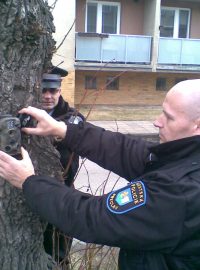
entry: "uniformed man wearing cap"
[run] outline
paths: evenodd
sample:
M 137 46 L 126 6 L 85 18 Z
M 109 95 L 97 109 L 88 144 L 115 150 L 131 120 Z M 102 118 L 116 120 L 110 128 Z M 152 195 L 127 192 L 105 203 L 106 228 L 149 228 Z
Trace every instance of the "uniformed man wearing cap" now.
M 61 87 L 62 77 L 67 76 L 68 72 L 58 67 L 54 67 L 49 73 L 44 73 L 42 77 L 42 108 L 45 110 L 54 118 L 61 121 L 73 123 L 77 123 L 84 120 L 84 116 L 76 112 L 75 108 L 70 107 L 68 103 L 63 98 L 61 94 Z M 68 262 L 68 257 L 72 241 L 73 240 L 65 236 L 57 230 L 53 229 L 52 225 L 48 224 L 47 228 L 44 234 L 44 247 L 47 253 L 52 255 L 53 251 L 53 246 L 55 247 L 55 260 L 61 262 L 66 265 Z M 72 157 L 72 152 L 62 144 L 59 140 L 55 140 L 55 146 L 59 152 L 61 157 L 60 159 L 63 169 L 67 171 L 64 176 L 65 183 L 68 187 L 73 185 L 74 177 L 78 169 L 79 165 L 79 159 L 78 155 L 73 155 L 72 161 L 70 161 Z M 55 244 L 53 245 L 53 238 L 54 238 Z

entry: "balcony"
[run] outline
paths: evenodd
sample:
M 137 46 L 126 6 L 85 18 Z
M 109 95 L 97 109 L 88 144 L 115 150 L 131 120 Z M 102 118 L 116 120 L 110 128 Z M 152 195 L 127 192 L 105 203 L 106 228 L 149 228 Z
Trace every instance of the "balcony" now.
M 105 63 L 114 65 L 121 64 L 129 64 L 150 65 L 151 61 L 151 49 L 152 37 L 148 36 L 119 35 L 111 34 L 84 33 L 83 33 L 76 33 L 76 54 L 75 58 L 76 62 L 85 62 L 85 64 L 90 63 Z
M 159 45 L 158 61 L 158 65 L 163 65 L 166 69 L 166 65 L 170 66 L 175 65 L 182 66 L 184 66 L 184 69 L 199 69 L 200 67 L 200 39 L 184 39 L 164 38 L 160 38 Z

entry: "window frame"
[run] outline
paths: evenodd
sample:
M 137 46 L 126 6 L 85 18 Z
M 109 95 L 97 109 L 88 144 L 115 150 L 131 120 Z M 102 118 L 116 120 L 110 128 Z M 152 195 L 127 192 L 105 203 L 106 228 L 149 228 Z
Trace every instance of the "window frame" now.
M 93 3 L 97 4 L 97 14 L 96 29 L 96 33 L 102 33 L 102 7 L 103 5 L 112 6 L 116 6 L 118 8 L 117 15 L 117 20 L 116 33 L 114 34 L 119 34 L 120 32 L 120 21 L 121 7 L 121 3 L 117 2 L 98 1 L 92 0 L 87 0 L 86 3 L 85 20 L 85 32 L 87 32 L 87 26 L 88 18 L 87 9 L 88 3 Z M 110 33 L 106 33 L 104 34 L 108 34 Z
M 190 13 L 188 15 L 187 28 L 187 33 L 186 38 L 189 38 L 190 34 L 190 30 L 191 14 L 191 9 L 187 8 L 170 7 L 165 6 L 161 6 L 161 11 L 164 10 L 171 10 L 175 11 L 174 21 L 173 32 L 173 37 L 171 38 L 179 38 L 179 23 L 180 15 L 180 11 L 185 10 L 186 10 Z M 161 13 L 160 15 L 160 24 L 161 22 Z

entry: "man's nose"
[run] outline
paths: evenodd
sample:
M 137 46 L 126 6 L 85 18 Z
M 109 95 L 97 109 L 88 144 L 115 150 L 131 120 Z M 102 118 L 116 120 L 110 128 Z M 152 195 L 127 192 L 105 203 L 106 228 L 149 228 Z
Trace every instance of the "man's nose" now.
M 161 116 L 158 116 L 153 123 L 153 125 L 157 128 L 161 128 L 162 127 Z
M 159 128 L 159 121 L 158 123 L 157 118 L 153 123 L 153 125 L 157 128 Z
M 47 92 L 43 93 L 43 97 L 46 98 L 51 98 L 52 95 L 51 94 L 49 91 L 45 91 Z

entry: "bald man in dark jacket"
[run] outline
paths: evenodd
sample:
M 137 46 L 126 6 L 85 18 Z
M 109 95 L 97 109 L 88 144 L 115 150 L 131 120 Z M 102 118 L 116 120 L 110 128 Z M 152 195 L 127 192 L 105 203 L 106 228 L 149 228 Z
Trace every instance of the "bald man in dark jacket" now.
M 23 129 L 27 134 L 59 136 L 65 145 L 78 154 L 86 157 L 106 169 L 110 170 L 129 181 L 129 184 L 117 190 L 101 196 L 90 195 L 64 186 L 55 179 L 48 176 L 35 175 L 34 168 L 26 150 L 22 149 L 23 159 L 19 161 L 0 150 L 0 176 L 7 180 L 13 185 L 22 189 L 28 205 L 34 212 L 58 227 L 67 234 L 84 241 L 94 243 L 120 247 L 119 262 L 119 270 L 200 270 L 200 264 L 200 128 L 200 110 L 198 105 L 200 101 L 200 79 L 181 82 L 173 87 L 167 94 L 163 104 L 163 110 L 159 117 L 155 120 L 154 125 L 159 128 L 160 144 L 151 144 L 139 138 L 135 138 L 116 132 L 107 131 L 101 128 L 82 122 L 77 125 L 58 122 L 42 111 L 32 107 L 22 109 L 20 112 L 32 115 L 38 122 L 37 127 Z

